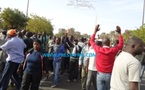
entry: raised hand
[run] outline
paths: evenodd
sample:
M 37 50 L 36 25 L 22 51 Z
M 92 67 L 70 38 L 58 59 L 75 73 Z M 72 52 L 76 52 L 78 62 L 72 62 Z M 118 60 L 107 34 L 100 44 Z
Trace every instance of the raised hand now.
M 99 24 L 95 26 L 95 28 L 94 33 L 95 33 L 100 30 L 99 26 L 101 26 Z
M 116 26 L 116 32 L 120 34 L 121 34 L 121 30 L 120 26 Z

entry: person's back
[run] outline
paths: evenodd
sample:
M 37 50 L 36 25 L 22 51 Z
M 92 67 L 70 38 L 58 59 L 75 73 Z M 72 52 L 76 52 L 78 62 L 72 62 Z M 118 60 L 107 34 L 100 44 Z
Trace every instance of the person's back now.
M 1 47 L 0 45 L 0 50 L 1 50 L 5 51 L 8 55 L 7 59 L 6 60 L 6 64 L 4 68 L 2 77 L 0 81 L 1 85 L 0 86 L 0 90 L 7 90 L 7 89 L 9 82 L 10 78 L 13 78 L 13 80 L 15 84 L 17 89 L 19 90 L 20 86 L 20 79 L 18 78 L 17 71 L 19 64 L 22 63 L 22 62 L 24 58 L 24 49 L 26 46 L 22 39 L 20 39 L 20 38 L 15 35 L 17 35 L 15 30 L 12 29 L 8 31 L 7 34 L 8 39 L 7 39 L 6 43 L 4 43 Z
M 112 48 L 110 48 L 110 42 L 109 38 L 104 38 L 102 41 L 102 43 L 103 47 L 98 46 L 95 42 L 95 36 L 96 34 L 100 29 L 98 24 L 95 28 L 94 34 L 92 36 L 90 42 L 92 46 L 97 54 L 96 61 L 96 67 L 98 72 L 97 75 L 97 89 L 100 90 L 106 90 L 104 89 L 109 90 L 110 88 L 110 82 L 112 70 L 115 59 L 116 54 L 117 56 L 118 51 L 122 49 L 123 47 L 123 38 L 121 34 L 121 30 L 119 26 L 116 27 L 117 30 L 115 31 L 118 32 L 119 36 L 119 43 L 116 47 Z
M 118 33 L 120 34 L 119 39 L 119 43 L 116 47 L 110 48 L 110 42 L 109 38 L 104 38 L 102 42 L 103 46 L 103 47 L 98 46 L 95 42 L 94 39 L 95 39 L 95 35 L 94 33 L 90 41 L 91 44 L 97 54 L 97 56 L 96 61 L 97 59 L 96 66 L 98 71 L 100 72 L 107 73 L 111 73 L 112 71 L 113 66 L 116 54 L 119 53 L 117 52 L 123 48 L 123 38 L 121 34 L 121 29 L 120 28 L 117 30 L 120 30 Z
M 7 61 L 11 60 L 15 62 L 21 63 L 22 59 L 23 61 L 24 56 L 23 51 L 25 47 L 25 44 L 22 39 L 21 39 L 16 36 L 16 37 L 11 38 L 11 39 L 6 42 L 7 43 L 11 44 L 12 45 L 8 47 L 11 48 L 5 51 L 9 54 L 8 55 Z M 20 61 L 18 61 L 19 58 Z M 17 60 L 17 61 L 16 62 L 16 60 Z
M 33 39 L 29 38 L 31 37 L 31 33 L 29 32 L 27 32 L 26 35 L 27 38 L 24 39 L 24 41 L 27 47 L 24 49 L 24 55 L 29 49 L 33 48 Z
M 101 48 L 101 46 L 98 52 L 96 52 L 98 57 L 97 60 L 99 61 L 96 62 L 98 71 L 107 73 L 111 73 L 112 71 L 113 66 L 115 58 L 116 55 L 121 48 L 114 47 L 114 48 L 105 47 Z

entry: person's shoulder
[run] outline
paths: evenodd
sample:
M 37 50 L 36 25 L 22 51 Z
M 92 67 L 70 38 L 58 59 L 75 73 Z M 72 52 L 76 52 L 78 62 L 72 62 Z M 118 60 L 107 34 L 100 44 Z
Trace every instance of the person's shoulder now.
M 128 63 L 132 65 L 132 64 L 136 64 L 140 65 L 140 64 L 139 60 L 129 53 L 127 52 L 122 52 L 121 55 L 122 53 L 122 57 L 126 58 L 127 61 L 128 59 Z

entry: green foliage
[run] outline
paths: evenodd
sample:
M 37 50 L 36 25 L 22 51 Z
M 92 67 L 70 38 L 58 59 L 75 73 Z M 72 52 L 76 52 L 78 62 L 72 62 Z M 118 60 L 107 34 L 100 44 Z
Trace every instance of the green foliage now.
M 55 36 L 60 37 L 64 35 L 65 35 L 66 31 L 64 28 L 59 29 L 59 31 L 56 35 L 55 33 Z
M 12 29 L 10 28 L 15 29 L 23 29 L 26 25 L 27 20 L 28 20 L 24 14 L 20 11 L 17 9 L 11 10 L 13 9 L 7 8 L 5 8 L 1 14 L 0 17 L 3 21 L 2 23 L 1 21 L 1 23 L 3 27 L 3 28 Z
M 86 38 L 91 37 L 87 34 L 80 35 L 82 34 L 78 31 L 74 31 L 76 30 L 74 28 L 70 28 L 66 30 L 67 29 L 62 28 L 58 30 L 60 31 L 54 36 L 60 37 L 65 35 L 65 33 L 68 33 L 68 36 L 74 36 L 76 38 L 85 37 Z
M 30 31 L 38 33 L 46 32 L 47 35 L 52 35 L 53 33 L 53 27 L 49 19 L 48 21 L 46 18 L 37 16 L 38 15 L 31 15 L 31 17 L 28 21 L 27 29 Z
M 90 35 L 86 34 L 82 34 L 81 37 L 88 38 L 90 38 Z
M 144 36 L 145 32 L 145 29 L 142 25 L 140 28 L 133 30 L 129 30 L 129 32 L 131 36 L 135 36 L 143 40 L 144 44 L 145 42 L 145 34 Z M 129 37 L 124 33 L 123 36 L 125 41 L 127 41 Z

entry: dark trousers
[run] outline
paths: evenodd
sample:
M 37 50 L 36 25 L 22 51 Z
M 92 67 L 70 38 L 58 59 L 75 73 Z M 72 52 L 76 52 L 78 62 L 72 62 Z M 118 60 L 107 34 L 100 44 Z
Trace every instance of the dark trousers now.
M 52 72 L 53 72 L 53 60 L 48 59 L 48 70 Z
M 76 59 L 70 58 L 70 62 L 69 73 L 69 78 L 67 79 L 73 80 L 74 79 L 78 79 L 78 58 Z
M 31 85 L 31 89 L 30 90 L 39 90 L 39 85 L 42 77 L 42 73 L 30 74 L 26 72 L 24 72 L 23 75 L 23 77 L 21 85 L 21 89 L 19 90 L 29 90 L 30 84 Z
M 70 57 L 62 57 L 61 68 L 61 73 L 64 73 L 66 70 L 68 73 L 69 69 L 69 65 Z
M 7 90 L 7 89 L 9 82 L 10 78 L 13 78 L 13 80 L 16 86 L 16 90 L 19 90 L 21 81 L 20 80 L 18 76 L 17 71 L 19 64 L 20 63 L 16 63 L 14 62 L 8 61 L 7 63 L 6 61 L 5 67 L 3 71 L 2 77 L 0 83 L 0 90 Z

